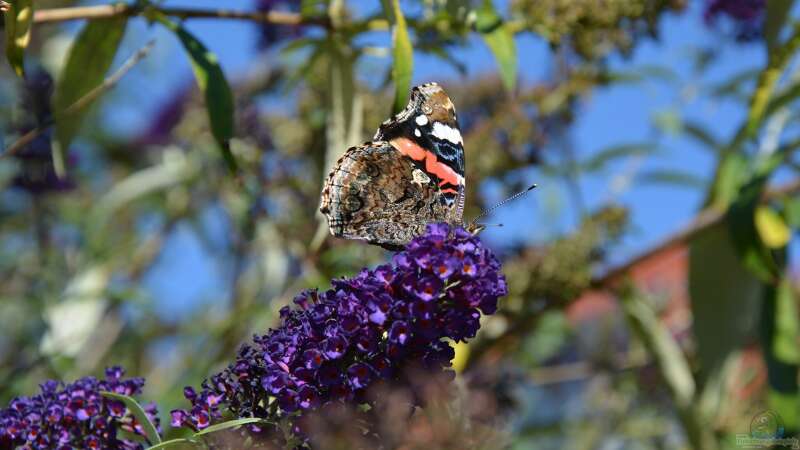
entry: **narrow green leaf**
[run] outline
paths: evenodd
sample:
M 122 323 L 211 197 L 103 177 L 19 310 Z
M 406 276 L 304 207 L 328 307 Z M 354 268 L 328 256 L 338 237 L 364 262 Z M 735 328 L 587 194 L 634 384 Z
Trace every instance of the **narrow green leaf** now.
M 660 369 L 661 373 L 679 408 L 690 408 L 694 399 L 696 386 L 687 361 L 681 349 L 666 327 L 659 320 L 652 308 L 640 297 L 634 293 L 627 293 L 622 296 L 622 307 L 629 322 L 637 335 L 644 343 L 646 347 L 653 355 Z
M 767 67 L 760 73 L 756 88 L 751 98 L 746 128 L 746 136 L 752 136 L 760 125 L 765 115 L 766 110 L 773 93 L 784 70 L 791 60 L 795 53 L 800 47 L 800 25 L 795 27 L 791 36 L 785 44 L 774 47 L 769 51 Z
M 86 109 L 68 114 L 62 114 L 69 106 L 102 83 L 113 61 L 125 32 L 127 20 L 124 16 L 107 19 L 89 21 L 74 41 L 58 81 L 54 95 L 54 105 L 56 117 L 56 135 L 58 143 L 54 148 L 53 159 L 56 172 L 60 177 L 65 174 L 64 156 L 72 140 L 79 130 L 87 111 Z
M 741 153 L 735 152 L 726 152 L 722 157 L 718 164 L 709 194 L 709 198 L 704 202 L 709 206 L 721 210 L 727 209 L 734 200 L 741 186 L 747 179 L 749 164 L 747 160 Z
M 789 17 L 794 0 L 770 0 L 766 2 L 766 15 L 764 27 L 765 42 L 768 50 L 773 49 L 779 42 L 780 33 Z
M 701 189 L 707 187 L 707 179 L 688 172 L 677 170 L 664 169 L 662 170 L 654 170 L 642 172 L 637 177 L 638 183 L 648 185 L 671 185 L 693 189 Z
M 629 157 L 650 154 L 656 151 L 658 147 L 654 144 L 650 143 L 634 143 L 632 144 L 625 144 L 612 146 L 598 151 L 589 158 L 579 164 L 582 169 L 588 172 L 602 170 L 609 164 L 619 159 Z
M 196 437 L 228 429 L 239 427 L 243 425 L 259 423 L 271 423 L 265 419 L 259 418 L 243 418 L 241 419 L 232 420 L 212 425 L 194 434 L 193 436 Z
M 793 295 L 790 278 L 784 264 L 781 268 L 782 280 L 776 285 L 767 287 L 762 304 L 761 316 L 761 339 L 762 351 L 767 370 L 767 380 L 769 385 L 768 398 L 768 406 L 780 415 L 789 433 L 794 434 L 800 430 L 800 387 L 798 383 L 798 367 L 797 319 L 796 300 Z M 793 318 L 795 323 L 790 324 L 783 322 Z M 788 313 L 790 317 L 780 317 Z
M 190 59 L 198 86 L 204 95 L 212 133 L 220 148 L 224 159 L 230 170 L 235 173 L 238 169 L 235 159 L 230 149 L 230 141 L 234 133 L 234 104 L 232 92 L 216 55 L 208 50 L 200 41 L 180 25 L 172 21 L 162 14 L 158 14 L 154 16 L 156 20 L 175 33 L 181 42 Z
M 773 338 L 773 352 L 776 358 L 781 361 L 788 364 L 800 364 L 800 315 L 798 315 L 797 299 L 789 276 L 783 276 L 777 290 L 775 302 L 775 332 Z
M 185 438 L 177 438 L 175 439 L 167 440 L 147 448 L 146 450 L 157 450 L 166 448 L 171 447 L 175 445 L 182 444 L 197 444 L 193 440 Z
M 788 196 L 783 199 L 784 214 L 787 223 L 791 228 L 796 229 L 800 229 L 800 199 L 795 196 Z
M 392 25 L 392 53 L 393 59 L 392 72 L 392 76 L 395 86 L 394 112 L 398 112 L 405 108 L 407 103 L 410 90 L 413 71 L 413 49 L 408 32 L 406 21 L 399 4 L 399 0 L 384 0 L 383 2 L 386 15 Z
M 155 426 L 149 419 L 143 408 L 140 405 L 134 398 L 121 394 L 105 391 L 100 391 L 103 396 L 123 402 L 133 415 L 142 427 L 144 429 L 145 435 L 150 444 L 158 444 L 162 442 L 160 435 L 159 435 Z
M 497 12 L 491 0 L 485 0 L 481 8 L 476 11 L 476 29 L 481 35 L 495 57 L 503 83 L 508 92 L 513 92 L 517 78 L 517 60 L 516 47 L 513 33 Z
M 10 0 L 10 8 L 4 15 L 4 20 L 6 44 L 6 56 L 15 73 L 20 77 L 24 77 L 24 52 L 28 45 L 30 40 L 34 8 L 32 0 Z
M 711 133 L 699 123 L 691 121 L 684 121 L 682 125 L 682 129 L 687 135 L 703 145 L 708 149 L 717 152 L 721 149 L 721 145 L 715 137 L 711 135 Z

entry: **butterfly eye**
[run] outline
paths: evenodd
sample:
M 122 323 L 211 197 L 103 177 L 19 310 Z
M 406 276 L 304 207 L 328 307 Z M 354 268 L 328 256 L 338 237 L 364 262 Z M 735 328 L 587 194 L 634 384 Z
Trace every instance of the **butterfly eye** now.
M 422 111 L 426 114 L 430 114 L 433 112 L 433 108 L 429 105 L 426 104 L 422 106 Z

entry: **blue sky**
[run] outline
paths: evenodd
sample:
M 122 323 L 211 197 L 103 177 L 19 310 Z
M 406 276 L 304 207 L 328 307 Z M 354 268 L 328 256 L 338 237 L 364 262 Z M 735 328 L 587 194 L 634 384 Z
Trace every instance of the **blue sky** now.
M 669 15 L 662 21 L 660 40 L 644 40 L 628 58 L 611 57 L 610 68 L 620 71 L 655 65 L 667 67 L 678 75 L 675 80 L 616 85 L 598 90 L 582 101 L 571 138 L 579 160 L 610 146 L 651 141 L 658 142 L 660 151 L 656 156 L 632 157 L 611 166 L 606 172 L 580 180 L 581 191 L 588 207 L 592 209 L 613 199 L 631 209 L 634 226 L 621 251 L 614 255 L 615 262 L 621 262 L 652 246 L 689 222 L 699 207 L 702 192 L 670 186 L 639 186 L 636 182 L 621 190 L 619 172 L 631 176 L 653 168 L 677 168 L 708 179 L 711 175 L 713 158 L 693 142 L 680 136 L 656 132 L 653 123 L 654 117 L 688 116 L 707 126 L 720 139 L 727 139 L 745 114 L 740 104 L 699 98 L 693 93 L 712 82 L 722 80 L 749 67 L 761 67 L 764 61 L 763 49 L 758 45 L 737 45 L 727 36 L 711 31 L 704 25 L 700 12 L 703 2 L 690 2 L 690 11 L 681 15 Z M 156 52 L 121 83 L 119 90 L 147 93 L 139 96 L 120 96 L 119 100 L 128 102 L 109 123 L 121 132 L 135 135 L 161 101 L 192 80 L 191 70 L 174 37 L 158 28 L 150 28 L 141 20 L 134 20 L 119 57 L 124 58 L 152 37 L 157 39 Z M 181 308 L 217 297 L 222 293 L 227 270 L 209 259 L 188 227 L 179 227 L 157 265 L 147 276 L 146 282 L 154 298 L 170 298 L 170 308 Z M 575 226 L 577 216 L 569 201 L 562 183 L 545 177 L 534 169 L 529 171 L 531 181 L 539 182 L 540 188 L 535 193 L 500 210 L 487 222 L 503 222 L 505 227 L 487 229 L 487 239 L 499 246 L 510 239 L 542 241 Z M 236 21 L 187 21 L 187 27 L 218 55 L 228 78 L 235 80 L 252 66 L 256 28 L 248 23 Z M 531 36 L 517 37 L 521 83 L 531 83 L 546 80 L 551 70 L 546 44 Z M 415 54 L 414 83 L 434 81 L 446 82 L 460 77 L 453 69 L 430 56 Z M 453 55 L 466 64 L 470 77 L 494 71 L 494 60 L 488 49 L 477 37 L 469 48 Z M 689 49 L 707 46 L 721 50 L 714 71 L 699 80 L 694 74 Z M 173 6 L 216 7 L 220 2 L 204 1 L 166 1 Z M 374 45 L 389 45 L 388 33 L 376 33 L 366 38 Z M 358 75 L 366 80 L 371 74 L 364 72 L 389 62 L 370 59 Z M 226 8 L 251 9 L 250 0 L 227 0 Z M 492 200 L 500 200 L 504 194 L 488 185 L 484 193 Z M 188 277 L 195 281 L 190 284 L 180 282 Z

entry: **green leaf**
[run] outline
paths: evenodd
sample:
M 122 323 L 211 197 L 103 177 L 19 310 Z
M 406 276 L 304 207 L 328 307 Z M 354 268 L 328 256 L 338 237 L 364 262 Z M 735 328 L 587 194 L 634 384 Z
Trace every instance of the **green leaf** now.
M 718 165 L 714 180 L 706 204 L 714 208 L 721 209 L 727 209 L 729 205 L 733 202 L 740 188 L 747 178 L 749 167 L 748 161 L 742 154 L 738 153 L 728 152 L 723 155 Z
M 772 173 L 780 164 L 785 156 L 782 152 L 778 152 L 766 158 L 753 176 L 742 187 L 730 207 L 727 214 L 732 241 L 737 252 L 744 265 L 764 282 L 774 282 L 777 278 L 778 266 L 770 250 L 764 242 L 756 224 L 756 211 L 769 178 Z
M 476 29 L 482 36 L 487 45 L 493 53 L 499 68 L 500 75 L 504 85 L 508 92 L 513 92 L 517 78 L 517 62 L 516 47 L 514 39 L 514 34 L 496 11 L 491 0 L 485 0 L 481 8 L 476 11 Z
M 732 242 L 744 265 L 761 280 L 767 282 L 772 282 L 776 279 L 777 271 L 777 266 L 769 250 L 762 240 L 755 222 L 755 211 L 761 197 L 765 182 L 760 177 L 746 184 L 728 211 L 728 221 L 731 233 Z
M 796 229 L 800 228 L 800 199 L 795 196 L 786 196 L 783 201 L 784 213 L 787 223 L 791 228 Z
M 197 444 L 193 440 L 185 438 L 177 438 L 175 439 L 171 439 L 157 444 L 147 448 L 146 450 L 157 450 L 166 448 L 171 447 L 175 445 L 182 444 Z
M 665 169 L 661 170 L 657 169 L 640 173 L 637 177 L 638 183 L 647 185 L 662 184 L 671 185 L 694 189 L 701 189 L 707 187 L 707 179 L 685 171 Z
M 399 4 L 399 0 L 384 0 L 383 2 L 386 15 L 392 25 L 392 53 L 393 59 L 392 72 L 392 76 L 395 86 L 394 111 L 396 113 L 404 109 L 407 103 L 411 85 L 411 80 L 413 72 L 413 48 L 409 36 L 406 21 Z
M 767 370 L 767 377 L 769 386 L 768 405 L 779 414 L 784 421 L 788 431 L 793 434 L 800 430 L 800 387 L 798 383 L 798 324 L 796 299 L 792 290 L 791 281 L 784 264 L 782 268 L 782 279 L 777 285 L 768 287 L 765 293 L 761 313 L 761 341 L 762 351 Z
M 684 121 L 682 125 L 682 129 L 687 135 L 703 145 L 710 150 L 717 152 L 721 149 L 721 144 L 711 134 L 711 133 L 700 124 L 692 121 Z
M 788 364 L 800 364 L 800 315 L 798 315 L 798 310 L 797 299 L 793 289 L 791 277 L 787 276 L 783 276 L 777 290 L 775 302 L 775 330 L 773 338 L 773 352 L 776 358 L 781 361 Z
M 765 42 L 769 51 L 773 49 L 779 42 L 780 33 L 783 28 L 786 21 L 790 16 L 790 13 L 794 0 L 770 0 L 766 2 L 766 17 L 764 27 Z
M 176 34 L 189 56 L 199 89 L 203 92 L 205 100 L 212 133 L 220 148 L 223 157 L 230 170 L 235 173 L 238 169 L 236 161 L 230 149 L 230 141 L 234 133 L 234 104 L 232 92 L 216 55 L 208 50 L 201 42 L 183 27 L 170 20 L 162 14 L 156 14 L 154 18 Z
M 194 434 L 193 436 L 196 437 L 228 429 L 239 427 L 243 425 L 249 424 L 262 423 L 271 423 L 265 419 L 259 418 L 243 418 L 241 419 L 232 420 L 212 425 Z
M 638 337 L 642 339 L 646 347 L 653 355 L 660 369 L 661 373 L 679 408 L 687 408 L 691 407 L 694 397 L 696 386 L 686 359 L 681 349 L 666 327 L 659 320 L 652 308 L 640 297 L 634 293 L 627 293 L 622 296 L 622 307 L 628 320 Z
M 594 154 L 588 159 L 579 164 L 582 169 L 588 172 L 602 170 L 609 164 L 619 159 L 629 157 L 650 154 L 657 150 L 656 144 L 650 143 L 634 143 L 632 144 L 625 144 L 613 146 L 603 149 Z
M 149 419 L 144 410 L 134 398 L 121 394 L 105 391 L 101 391 L 101 394 L 106 397 L 120 401 L 122 401 L 131 412 L 135 418 L 142 426 L 146 437 L 150 444 L 158 444 L 162 442 L 160 435 L 159 435 L 155 426 Z
M 31 32 L 34 9 L 32 0 L 10 0 L 10 8 L 4 15 L 4 20 L 6 44 L 6 56 L 15 73 L 20 77 L 24 77 L 24 53 L 30 41 Z
M 689 243 L 689 261 L 688 288 L 691 299 L 690 303 L 694 323 L 703 325 L 694 327 L 693 331 L 697 344 L 697 355 L 700 365 L 700 377 L 701 383 L 721 370 L 725 362 L 730 355 L 757 337 L 759 309 L 764 288 L 758 279 L 743 266 L 733 246 L 727 224 L 723 222 L 710 226 L 693 235 Z
M 768 206 L 757 206 L 755 213 L 755 225 L 761 239 L 768 248 L 777 249 L 785 247 L 788 243 L 791 237 L 791 231 L 782 216 Z
M 67 108 L 103 82 L 105 75 L 111 66 L 125 32 L 127 20 L 124 16 L 107 19 L 88 21 L 73 43 L 59 78 L 54 95 L 54 105 L 56 117 L 55 129 L 58 144 L 54 149 L 53 157 L 55 171 L 60 177 L 65 174 L 64 155 L 74 137 L 77 133 L 86 114 L 87 109 L 64 114 Z

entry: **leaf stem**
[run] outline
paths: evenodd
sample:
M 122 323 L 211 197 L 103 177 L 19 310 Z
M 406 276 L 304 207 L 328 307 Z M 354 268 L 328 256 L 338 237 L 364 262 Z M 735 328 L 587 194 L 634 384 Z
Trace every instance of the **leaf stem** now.
M 115 86 L 121 79 L 125 75 L 152 50 L 155 44 L 155 40 L 151 40 L 128 59 L 111 75 L 105 79 L 102 83 L 91 90 L 66 108 L 57 115 L 60 116 L 73 114 L 86 107 L 106 92 Z M 54 119 L 50 118 L 42 124 L 26 133 L 6 148 L 4 152 L 0 153 L 0 158 L 11 156 L 17 153 L 50 128 L 54 123 Z
M 35 23 L 59 22 L 73 20 L 87 20 L 109 18 L 119 16 L 132 16 L 145 15 L 149 11 L 155 11 L 168 16 L 177 17 L 181 19 L 206 18 L 241 20 L 277 25 L 298 26 L 306 25 L 327 27 L 331 25 L 327 17 L 304 17 L 297 13 L 274 11 L 263 12 L 220 9 L 183 8 L 173 7 L 141 7 L 124 3 L 44 9 L 35 11 L 34 18 Z

